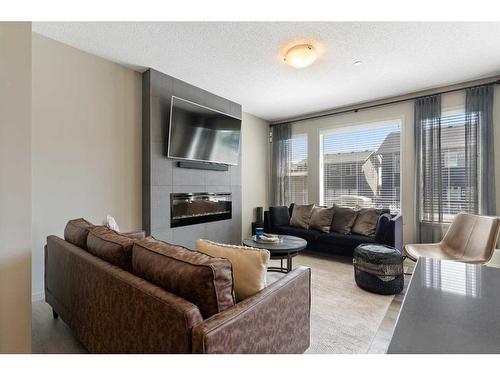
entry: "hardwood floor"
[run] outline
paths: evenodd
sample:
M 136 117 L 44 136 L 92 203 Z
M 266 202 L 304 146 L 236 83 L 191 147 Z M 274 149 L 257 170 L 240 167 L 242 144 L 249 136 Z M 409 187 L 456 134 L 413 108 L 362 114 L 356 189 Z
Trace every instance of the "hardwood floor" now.
M 52 310 L 50 306 L 43 301 L 39 301 L 32 304 L 32 352 L 35 354 L 79 354 L 88 353 L 81 343 L 74 337 L 70 329 L 62 319 L 54 319 L 52 315 Z
M 386 353 L 410 277 L 405 275 L 405 290 L 386 304 L 388 296 L 380 296 L 360 290 L 354 284 L 350 261 L 333 257 L 325 257 L 308 254 L 304 254 L 294 259 L 294 266 L 307 265 L 313 268 L 313 293 L 311 347 L 306 353 Z M 87 353 L 86 349 L 73 335 L 71 331 L 62 319 L 53 319 L 51 307 L 43 301 L 33 302 L 32 321 L 32 343 L 33 353 L 44 354 Z M 405 270 L 410 273 L 413 269 L 413 263 L 405 260 Z M 373 315 L 373 309 L 384 309 L 375 315 L 366 316 L 367 312 Z M 370 326 L 370 320 L 379 321 L 375 326 Z M 352 315 L 351 321 L 346 321 L 345 317 Z M 332 305 L 337 307 L 337 311 L 331 311 Z M 270 280 L 278 275 L 273 273 Z M 350 299 L 355 302 L 350 304 Z

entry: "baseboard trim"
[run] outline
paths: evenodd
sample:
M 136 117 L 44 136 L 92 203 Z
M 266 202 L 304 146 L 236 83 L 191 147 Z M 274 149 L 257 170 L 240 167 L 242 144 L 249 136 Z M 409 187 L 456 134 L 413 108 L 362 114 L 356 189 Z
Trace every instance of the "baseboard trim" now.
M 32 302 L 43 301 L 45 298 L 45 294 L 44 292 L 41 292 L 37 293 L 33 293 L 32 296 Z

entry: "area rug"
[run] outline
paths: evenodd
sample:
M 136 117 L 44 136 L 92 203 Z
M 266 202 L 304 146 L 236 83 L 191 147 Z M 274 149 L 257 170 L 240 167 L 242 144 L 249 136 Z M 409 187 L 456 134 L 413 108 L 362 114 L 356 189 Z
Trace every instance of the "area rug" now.
M 323 256 L 309 253 L 302 253 L 293 259 L 293 268 L 302 265 L 310 267 L 312 271 L 312 278 L 311 282 L 312 294 L 311 319 L 311 346 L 305 353 L 322 353 L 327 354 L 350 353 L 367 353 L 390 304 L 394 297 L 375 294 L 362 290 L 355 284 L 352 260 L 348 258 Z M 272 272 L 268 272 L 268 283 L 274 282 L 284 274 Z

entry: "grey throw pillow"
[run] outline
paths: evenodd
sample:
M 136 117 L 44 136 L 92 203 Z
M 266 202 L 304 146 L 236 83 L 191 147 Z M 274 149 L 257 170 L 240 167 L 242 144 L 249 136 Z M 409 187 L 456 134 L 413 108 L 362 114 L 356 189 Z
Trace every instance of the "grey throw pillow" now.
M 358 211 L 358 215 L 351 230 L 352 233 L 358 234 L 371 237 L 375 235 L 376 228 L 378 220 L 383 210 L 372 208 L 363 208 Z
M 308 205 L 299 205 L 295 204 L 293 208 L 292 215 L 290 222 L 290 225 L 293 226 L 302 228 L 307 229 L 309 228 L 310 221 L 314 204 Z
M 311 219 L 309 225 L 309 229 L 316 229 L 321 231 L 327 233 L 329 232 L 334 214 L 334 208 L 332 207 L 327 208 L 321 207 L 314 207 L 312 211 Z
M 351 208 L 334 205 L 334 214 L 331 227 L 331 231 L 343 234 L 350 234 L 358 213 L 357 211 Z

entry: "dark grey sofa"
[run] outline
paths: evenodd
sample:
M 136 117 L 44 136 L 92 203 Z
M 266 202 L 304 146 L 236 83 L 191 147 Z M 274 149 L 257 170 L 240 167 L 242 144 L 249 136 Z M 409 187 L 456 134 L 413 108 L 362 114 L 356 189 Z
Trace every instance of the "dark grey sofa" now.
M 325 233 L 312 229 L 306 229 L 290 226 L 289 224 L 294 204 L 289 207 L 284 206 L 278 207 L 270 207 L 270 211 L 265 211 L 264 216 L 264 230 L 268 233 L 280 234 L 296 236 L 305 239 L 308 243 L 307 249 L 322 252 L 348 256 L 352 257 L 354 249 L 359 245 L 363 243 L 378 243 L 388 245 L 396 248 L 402 250 L 402 215 L 391 215 L 389 210 L 383 210 L 378 221 L 375 236 L 371 237 L 355 234 L 344 234 L 333 232 Z

